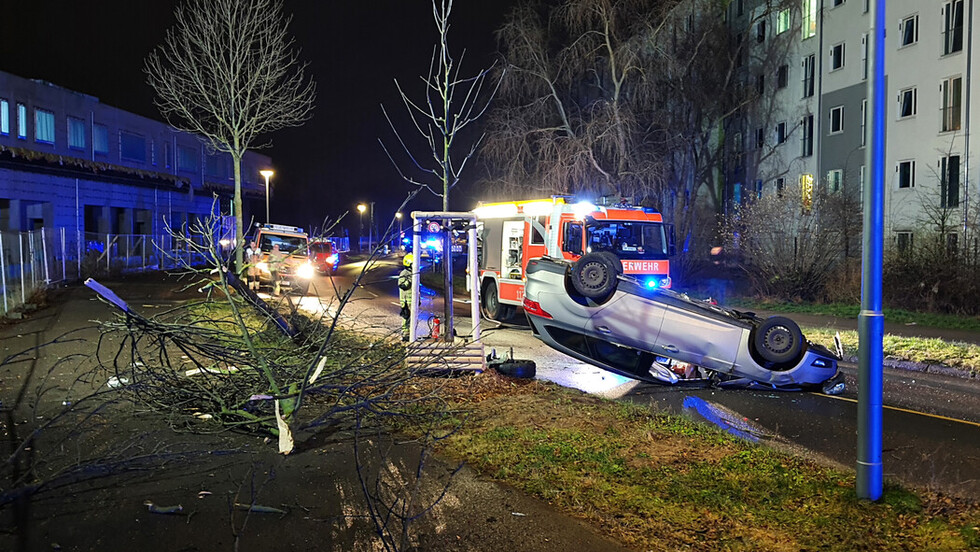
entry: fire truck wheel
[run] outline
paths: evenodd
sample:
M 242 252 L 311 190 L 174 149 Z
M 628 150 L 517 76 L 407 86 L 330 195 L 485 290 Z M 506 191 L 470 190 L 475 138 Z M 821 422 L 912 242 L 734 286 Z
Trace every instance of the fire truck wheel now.
M 615 265 L 608 257 L 601 253 L 588 253 L 575 262 L 572 268 L 571 278 L 574 289 L 584 297 L 599 301 L 608 298 L 616 288 L 617 282 L 617 271 Z
M 500 304 L 495 283 L 489 280 L 484 286 L 481 296 L 481 309 L 484 317 L 490 320 L 502 321 L 508 317 L 508 311 L 513 312 L 508 306 Z

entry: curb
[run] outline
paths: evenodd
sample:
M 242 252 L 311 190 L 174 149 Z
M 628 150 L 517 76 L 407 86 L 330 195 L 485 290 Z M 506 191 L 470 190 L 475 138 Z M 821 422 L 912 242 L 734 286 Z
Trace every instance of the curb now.
M 972 380 L 978 379 L 978 375 L 966 370 L 959 369 L 941 364 L 931 364 L 892 358 L 886 358 L 882 360 L 884 367 L 909 371 L 914 372 L 927 373 Z M 857 364 L 859 360 L 857 356 L 851 356 L 844 359 L 847 362 Z

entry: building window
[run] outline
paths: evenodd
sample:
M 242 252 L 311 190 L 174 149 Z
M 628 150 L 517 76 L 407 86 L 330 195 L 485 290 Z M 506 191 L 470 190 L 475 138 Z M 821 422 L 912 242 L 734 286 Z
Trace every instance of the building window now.
M 833 6 L 836 7 L 841 5 L 845 3 L 845 0 L 833 0 Z
M 902 20 L 899 30 L 901 35 L 900 40 L 901 47 L 912 45 L 918 42 L 918 15 L 913 15 Z
M 756 149 L 761 149 L 764 145 L 764 128 L 760 127 L 756 129 L 755 136 L 755 145 Z
M 834 71 L 840 69 L 844 66 L 845 46 L 843 42 L 833 46 L 830 51 L 830 71 Z
M 953 53 L 961 51 L 963 44 L 963 21 L 964 7 L 963 0 L 954 0 L 956 1 L 944 3 L 942 10 L 944 24 L 943 31 L 943 55 L 947 55 Z
M 917 102 L 917 88 L 911 87 L 900 91 L 898 96 L 899 108 L 899 118 L 903 118 L 910 117 L 916 114 L 917 110 L 916 106 Z
M 183 171 L 196 172 L 198 167 L 198 161 L 197 150 L 193 147 L 181 145 L 177 145 L 177 164 L 178 170 Z
M 813 155 L 813 126 L 814 118 L 812 114 L 802 117 L 801 124 L 802 129 L 801 136 L 801 156 L 805 157 Z
M 791 13 L 789 8 L 778 11 L 776 22 L 776 35 L 781 34 L 789 30 L 791 21 Z
M 785 186 L 785 182 L 784 178 L 780 177 L 775 180 L 775 184 L 776 194 L 778 198 L 782 198 Z
M 834 169 L 827 172 L 827 190 L 832 193 L 839 193 L 842 188 L 843 171 L 840 169 Z
M 26 139 L 27 135 L 27 112 L 26 105 L 18 102 L 17 107 L 17 136 L 21 139 Z
M 867 80 L 868 76 L 869 63 L 868 58 L 868 43 L 869 37 L 868 33 L 863 33 L 861 41 L 861 50 L 862 72 L 862 80 Z
M 108 131 L 107 126 L 100 124 L 93 124 L 93 149 L 96 153 L 103 154 L 108 154 L 109 150 Z
M 913 246 L 913 237 L 912 232 L 896 232 L 896 240 L 897 248 L 899 253 L 910 253 Z
M 765 91 L 765 74 L 758 74 L 756 80 L 756 90 L 759 96 L 763 95 Z
M 955 77 L 944 80 L 941 85 L 942 99 L 942 125 L 941 130 L 945 132 L 961 130 L 962 90 L 962 77 Z
M 162 144 L 165 167 L 169 169 L 173 167 L 173 161 L 172 154 L 171 145 L 169 141 L 164 141 Z
M 786 140 L 786 122 L 781 122 L 776 125 L 776 133 L 775 140 L 777 144 L 783 144 Z
M 120 145 L 120 159 L 133 162 L 146 163 L 146 141 L 144 137 L 136 134 L 120 131 L 119 135 Z
M 741 17 L 744 13 L 744 0 L 736 0 L 736 15 Z
M 763 182 L 760 178 L 755 181 L 755 195 L 757 199 L 761 199 L 763 191 Z
M 9 135 L 10 122 L 9 121 L 9 102 L 5 99 L 0 99 L 0 135 Z
M 86 148 L 86 129 L 84 120 L 76 117 L 68 117 L 68 144 L 70 149 L 83 150 Z
M 764 20 L 759 21 L 756 28 L 757 34 L 756 38 L 758 43 L 763 43 L 766 38 L 766 20 L 762 19 Z
M 915 161 L 913 160 L 899 162 L 897 167 L 898 177 L 898 188 L 911 188 L 915 186 Z
M 816 36 L 817 16 L 820 0 L 803 0 L 802 11 L 802 38 L 805 39 Z
M 736 54 L 735 63 L 736 67 L 742 67 L 744 64 L 744 49 L 748 46 L 743 43 L 743 33 L 736 34 Z
M 49 144 L 53 144 L 55 140 L 54 117 L 53 112 L 41 109 L 35 108 L 35 142 Z
M 803 59 L 802 65 L 803 81 L 802 79 L 803 88 L 802 97 L 805 98 L 810 97 L 814 95 L 815 81 L 815 55 L 811 54 Z
M 829 117 L 830 121 L 830 134 L 835 134 L 843 132 L 844 128 L 843 122 L 844 118 L 844 106 L 837 106 L 832 108 L 831 108 Z
M 814 189 L 814 179 L 812 174 L 801 174 L 800 179 L 802 206 L 805 212 L 809 212 L 813 205 Z
M 867 142 L 867 100 L 863 99 L 861 106 L 861 146 L 865 146 Z
M 785 88 L 788 84 L 788 65 L 784 64 L 778 67 L 777 74 L 777 88 L 780 89 Z
M 741 132 L 734 133 L 734 140 L 732 146 L 732 148 L 734 167 L 739 170 L 743 165 L 743 136 Z
M 861 165 L 859 169 L 858 197 L 863 198 L 863 194 L 865 179 L 865 165 Z
M 941 198 L 940 196 L 941 207 L 946 209 L 959 207 L 960 185 L 960 155 L 952 155 L 941 158 L 940 162 Z

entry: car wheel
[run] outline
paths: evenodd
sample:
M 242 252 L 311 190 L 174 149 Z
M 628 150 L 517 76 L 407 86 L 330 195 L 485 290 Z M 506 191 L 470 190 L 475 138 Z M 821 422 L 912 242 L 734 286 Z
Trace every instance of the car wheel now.
M 608 251 L 602 251 L 597 253 L 606 258 L 614 269 L 616 274 L 620 275 L 624 273 L 623 269 L 623 265 L 621 259 L 613 253 Z
M 484 317 L 490 320 L 501 321 L 506 313 L 504 306 L 500 304 L 496 286 L 493 281 L 488 281 L 484 287 L 481 296 L 481 308 Z
M 536 371 L 536 363 L 532 360 L 513 360 L 500 363 L 494 366 L 494 369 L 506 376 L 517 378 L 530 379 L 535 377 Z
M 608 256 L 601 253 L 589 253 L 582 257 L 573 265 L 571 277 L 573 288 L 584 297 L 592 299 L 600 299 L 608 297 L 615 289 L 617 284 L 617 271 L 615 265 Z
M 294 293 L 301 296 L 306 296 L 308 293 L 310 285 L 308 282 L 301 284 L 294 284 L 293 289 Z
M 755 330 L 752 340 L 754 349 L 763 360 L 769 363 L 780 364 L 786 364 L 796 359 L 802 351 L 803 341 L 803 335 L 798 325 L 790 319 L 782 316 L 773 316 L 764 320 Z

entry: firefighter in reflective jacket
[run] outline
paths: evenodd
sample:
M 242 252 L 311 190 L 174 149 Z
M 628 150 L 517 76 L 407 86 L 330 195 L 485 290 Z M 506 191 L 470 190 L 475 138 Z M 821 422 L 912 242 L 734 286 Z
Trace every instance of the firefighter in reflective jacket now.
M 403 319 L 402 330 L 402 341 L 408 341 L 410 337 L 410 324 L 413 295 L 412 290 L 412 278 L 413 254 L 407 253 L 403 260 L 403 268 L 398 277 L 399 299 L 399 303 L 401 306 L 401 315 Z

